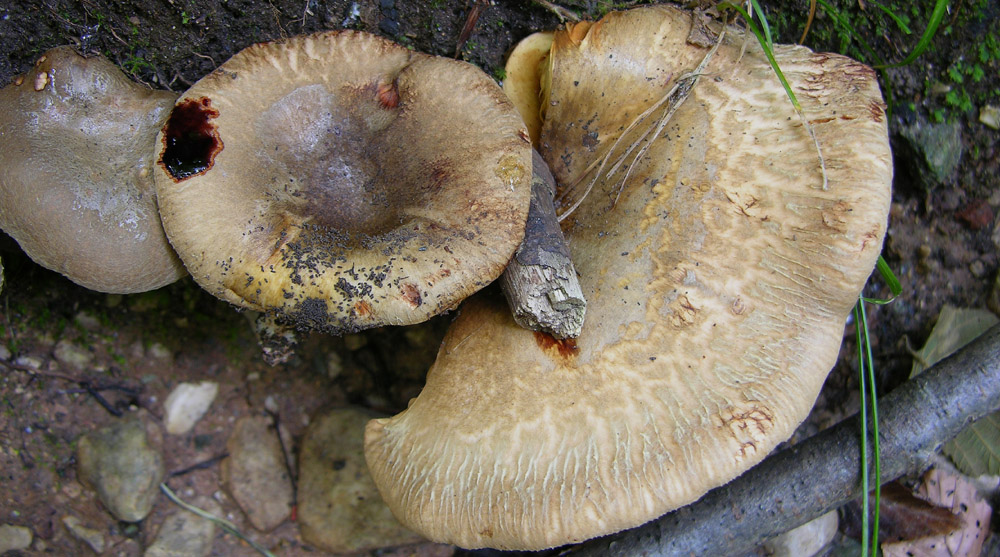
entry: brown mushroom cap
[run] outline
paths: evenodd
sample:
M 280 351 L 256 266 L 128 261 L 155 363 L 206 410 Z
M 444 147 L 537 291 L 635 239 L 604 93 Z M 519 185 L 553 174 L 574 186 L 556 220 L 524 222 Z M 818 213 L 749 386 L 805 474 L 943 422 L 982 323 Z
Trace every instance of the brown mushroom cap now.
M 743 38 L 732 36 L 720 48 L 701 79 L 621 187 L 621 173 L 599 179 L 578 210 L 563 223 L 588 307 L 588 319 L 575 343 L 519 329 L 496 296 L 478 295 L 464 304 L 445 339 L 422 392 L 397 416 L 368 423 L 365 455 L 384 500 L 403 524 L 431 539 L 471 547 L 537 549 L 569 543 L 635 526 L 692 501 L 758 462 L 805 418 L 838 354 L 846 318 L 878 256 L 886 227 L 892 168 L 883 105 L 873 70 L 847 58 L 779 45 L 775 56 L 796 92 L 825 156 L 829 184 L 824 191 L 816 148 L 754 40 L 740 60 Z M 694 68 L 708 50 L 686 44 L 691 16 L 673 8 L 659 6 L 608 15 L 580 36 L 557 31 L 552 54 L 551 91 L 541 137 L 542 150 L 561 184 L 576 183 L 594 158 L 604 154 L 635 116 L 663 96 L 675 79 Z
M 47 51 L 30 71 L 0 91 L 0 227 L 14 238 L 34 261 L 88 288 L 104 292 L 129 293 L 154 289 L 177 280 L 186 273 L 167 241 L 160 224 L 152 178 L 153 140 L 172 108 L 176 94 L 151 90 L 128 79 L 116 66 L 101 57 L 83 58 L 66 46 Z
M 356 32 L 331 32 L 250 46 L 185 92 L 159 139 L 161 147 L 156 178 L 164 225 L 170 239 L 197 282 L 217 296 L 244 307 L 266 312 L 301 327 L 338 333 L 381 325 L 417 323 L 448 309 L 501 274 L 523 235 L 530 194 L 531 152 L 527 134 L 513 106 L 488 76 L 469 64 L 420 54 L 378 37 Z

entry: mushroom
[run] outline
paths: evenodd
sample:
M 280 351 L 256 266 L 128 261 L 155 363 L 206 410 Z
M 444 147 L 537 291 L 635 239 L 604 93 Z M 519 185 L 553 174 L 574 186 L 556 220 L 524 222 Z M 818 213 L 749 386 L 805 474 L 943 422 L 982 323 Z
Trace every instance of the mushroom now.
M 531 150 L 526 130 L 513 106 L 489 77 L 467 63 L 421 54 L 369 34 L 346 31 L 322 33 L 249 46 L 183 94 L 160 136 L 156 178 L 161 214 L 167 234 L 196 281 L 211 293 L 238 306 L 260 311 L 299 328 L 339 333 L 388 324 L 413 324 L 450 309 L 500 274 L 522 238 L 530 200 Z
M 604 173 L 563 225 L 589 309 L 580 338 L 562 341 L 517 327 L 496 295 L 488 291 L 467 300 L 448 331 L 421 393 L 397 416 L 368 422 L 365 458 L 383 498 L 403 524 L 431 539 L 473 548 L 540 549 L 578 541 L 635 526 L 692 501 L 750 468 L 790 435 L 807 414 L 837 357 L 846 319 L 877 259 L 886 228 L 892 170 L 884 107 L 873 70 L 850 59 L 792 46 L 775 46 L 776 58 L 796 93 L 826 161 L 826 189 L 815 145 L 756 43 L 747 43 L 731 29 L 696 84 L 659 134 L 645 136 L 649 148 L 622 181 L 630 161 L 617 173 Z M 574 26 L 556 33 L 550 58 L 551 82 L 539 143 L 561 187 L 588 182 L 598 160 L 610 151 L 614 161 L 655 121 L 640 123 L 619 143 L 619 134 L 704 58 L 708 49 L 686 44 L 691 16 L 673 7 L 657 6 L 610 14 L 581 33 Z
M 174 93 L 151 90 L 128 79 L 115 65 L 100 57 L 83 58 L 69 47 L 58 47 L 43 54 L 31 70 L 0 91 L 0 228 L 13 237 L 34 261 L 90 289 L 112 293 L 144 292 L 173 282 L 187 273 L 166 240 L 160 223 L 151 173 L 154 136 L 168 115 L 176 97 Z

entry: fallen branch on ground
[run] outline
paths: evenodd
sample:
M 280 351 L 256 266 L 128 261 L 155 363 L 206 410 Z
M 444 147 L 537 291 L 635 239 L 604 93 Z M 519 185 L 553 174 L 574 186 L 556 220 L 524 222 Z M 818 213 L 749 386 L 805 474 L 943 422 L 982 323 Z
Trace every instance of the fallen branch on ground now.
M 857 414 L 803 442 L 771 456 L 733 482 L 712 491 L 698 501 L 637 528 L 588 542 L 568 553 L 574 557 L 594 555 L 727 555 L 752 549 L 766 539 L 807 522 L 861 495 L 859 423 Z M 879 399 L 882 480 L 885 484 L 903 475 L 921 471 L 942 445 L 969 423 L 1000 408 L 1000 324 L 948 358 Z

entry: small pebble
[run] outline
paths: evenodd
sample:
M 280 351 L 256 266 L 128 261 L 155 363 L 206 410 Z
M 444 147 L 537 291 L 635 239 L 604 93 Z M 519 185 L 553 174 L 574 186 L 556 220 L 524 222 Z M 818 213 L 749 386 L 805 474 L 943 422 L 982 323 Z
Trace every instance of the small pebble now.
M 62 518 L 62 522 L 74 537 L 90 546 L 93 551 L 98 554 L 103 553 L 105 546 L 105 539 L 103 535 L 99 530 L 85 526 L 79 518 L 71 515 L 67 515 Z
M 53 355 L 56 361 L 68 367 L 79 371 L 88 368 L 95 356 L 88 350 L 67 339 L 63 339 L 58 342 L 54 348 Z
M 995 130 L 1000 130 L 1000 108 L 992 105 L 985 105 L 980 108 L 979 118 L 979 122 Z
M 226 446 L 229 456 L 221 464 L 222 479 L 228 491 L 255 528 L 261 531 L 270 531 L 286 520 L 291 513 L 294 502 L 294 493 L 280 441 L 270 418 L 261 416 L 248 416 L 240 419 L 236 424 Z
M 339 408 L 317 417 L 306 432 L 299 455 L 298 520 L 300 531 L 304 540 L 328 551 L 336 553 L 352 553 L 419 542 L 420 537 L 399 524 L 380 497 L 376 487 L 367 470 L 363 450 L 363 435 L 366 422 L 376 416 L 371 412 L 354 408 Z
M 970 264 L 969 268 L 974 277 L 978 278 L 982 278 L 986 273 L 986 269 L 984 263 L 980 260 L 975 260 Z
M 185 510 L 178 510 L 170 515 L 164 520 L 157 533 L 155 540 L 144 553 L 144 557 L 204 557 L 211 554 L 215 533 L 215 528 L 212 522 Z M 217 503 L 208 497 L 200 497 L 188 502 L 193 505 L 215 516 L 221 516 L 221 509 Z
M 80 482 L 96 491 L 101 502 L 117 519 L 128 522 L 137 522 L 148 515 L 159 492 L 159 485 L 165 474 L 162 455 L 150 446 L 144 424 L 138 419 L 119 420 L 98 431 L 84 435 L 77 443 L 77 475 Z
M 9 551 L 15 551 L 27 549 L 31 545 L 33 537 L 32 531 L 28 527 L 6 524 L 0 524 L 0 556 Z
M 25 367 L 30 369 L 37 370 L 41 369 L 42 361 L 38 358 L 31 356 L 21 356 L 16 359 L 14 363 L 19 366 Z
M 168 433 L 176 435 L 187 433 L 204 415 L 214 400 L 218 392 L 218 384 L 210 381 L 205 381 L 200 383 L 181 383 L 171 392 L 164 403 L 165 427 Z

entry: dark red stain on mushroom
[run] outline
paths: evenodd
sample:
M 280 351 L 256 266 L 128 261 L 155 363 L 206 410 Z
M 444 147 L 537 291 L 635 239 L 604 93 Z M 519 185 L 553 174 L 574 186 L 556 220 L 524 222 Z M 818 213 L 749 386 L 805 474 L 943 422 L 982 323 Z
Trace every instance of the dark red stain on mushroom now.
M 572 338 L 562 339 L 558 339 L 547 333 L 535 330 L 534 334 L 536 342 L 543 350 L 550 351 L 555 351 L 564 358 L 569 358 L 577 355 L 579 351 L 576 340 Z
M 409 283 L 405 283 L 401 285 L 402 297 L 406 301 L 414 308 L 419 307 L 422 303 L 422 298 L 416 285 Z
M 223 148 L 223 143 L 218 134 L 217 127 L 213 120 L 219 116 L 219 111 L 211 107 L 211 100 L 205 96 L 198 99 L 188 99 L 175 106 L 162 131 L 164 147 L 159 163 L 178 182 L 192 176 L 204 173 L 212 167 L 215 157 Z
M 427 176 L 428 174 L 429 179 L 421 185 L 421 190 L 426 193 L 432 193 L 440 191 L 444 185 L 448 183 L 452 178 L 453 174 L 452 168 L 453 164 L 449 159 L 437 159 L 430 163 Z
M 397 107 L 399 103 L 399 94 L 396 84 L 394 83 L 380 83 L 377 88 L 377 97 L 382 107 L 388 109 L 393 109 Z
M 367 302 L 362 300 L 355 303 L 353 307 L 353 311 L 356 316 L 363 317 L 369 317 L 372 313 L 372 306 Z

